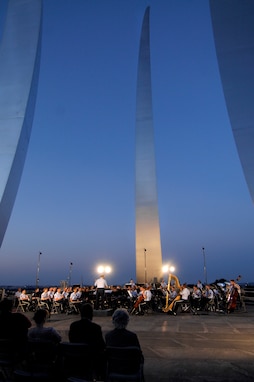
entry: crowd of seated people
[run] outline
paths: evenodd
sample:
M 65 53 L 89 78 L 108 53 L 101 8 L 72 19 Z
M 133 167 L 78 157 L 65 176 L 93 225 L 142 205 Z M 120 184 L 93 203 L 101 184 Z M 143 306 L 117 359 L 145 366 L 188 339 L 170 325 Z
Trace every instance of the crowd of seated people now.
M 129 315 L 127 309 L 116 309 L 112 317 L 112 323 L 114 328 L 103 337 L 101 326 L 92 322 L 93 316 L 93 304 L 85 302 L 80 304 L 80 318 L 76 321 L 71 322 L 68 333 L 69 341 L 63 342 L 61 335 L 53 326 L 45 325 L 49 316 L 47 309 L 38 309 L 34 314 L 31 322 L 24 313 L 18 313 L 13 311 L 13 301 L 7 299 L 0 302 L 0 340 L 10 341 L 12 352 L 13 362 L 10 363 L 8 372 L 11 378 L 20 376 L 30 378 L 35 375 L 42 378 L 42 380 L 53 381 L 57 379 L 67 380 L 70 376 L 80 378 L 89 378 L 89 380 L 98 380 L 103 381 L 107 379 L 109 356 L 108 350 L 113 348 L 117 349 L 131 347 L 130 351 L 135 351 L 134 356 L 139 352 L 140 356 L 140 365 L 144 364 L 144 359 L 137 335 L 126 329 L 129 321 Z M 88 358 L 83 357 L 82 349 L 86 349 Z M 120 372 L 123 365 L 119 367 L 119 362 L 117 366 Z M 13 349 L 13 341 L 15 341 L 15 346 Z

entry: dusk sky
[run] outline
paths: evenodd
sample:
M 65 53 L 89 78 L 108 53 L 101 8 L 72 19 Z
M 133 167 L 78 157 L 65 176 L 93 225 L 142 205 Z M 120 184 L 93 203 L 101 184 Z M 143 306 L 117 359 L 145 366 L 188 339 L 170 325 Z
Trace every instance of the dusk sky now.
M 135 119 L 138 54 L 141 27 L 146 6 L 150 6 L 151 64 L 158 197 L 163 263 L 174 265 L 180 282 L 196 283 L 198 279 L 205 281 L 203 247 L 205 251 L 208 283 L 220 278 L 230 279 L 242 275 L 242 282 L 254 281 L 253 269 L 254 239 L 254 209 L 241 166 L 232 133 L 222 90 L 215 51 L 208 0 L 200 0 L 44 0 L 43 31 L 40 74 L 37 100 L 31 137 L 21 183 L 0 252 L 0 284 L 17 285 L 35 284 L 38 256 L 41 251 L 39 279 L 41 285 L 55 285 L 69 277 L 69 265 L 73 262 L 71 279 L 72 283 L 92 284 L 97 277 L 96 265 L 100 263 L 111 265 L 114 271 L 106 277 L 109 284 L 123 284 L 135 276 Z M 147 262 L 149 262 L 149 248 L 147 248 Z

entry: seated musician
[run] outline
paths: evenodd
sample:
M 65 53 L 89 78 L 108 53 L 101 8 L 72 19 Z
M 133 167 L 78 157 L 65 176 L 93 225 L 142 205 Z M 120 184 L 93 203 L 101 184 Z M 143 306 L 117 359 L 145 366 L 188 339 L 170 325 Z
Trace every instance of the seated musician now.
M 179 304 L 185 301 L 189 301 L 190 291 L 188 288 L 186 283 L 184 283 L 181 287 L 179 293 L 176 297 L 172 302 L 169 307 L 169 314 L 177 315 L 177 312 Z
M 200 305 L 202 294 L 201 290 L 195 285 L 194 284 L 193 289 L 190 298 L 191 303 L 191 307 L 195 310 L 199 309 L 200 307 Z
M 230 282 L 229 293 L 227 301 L 227 312 L 230 313 L 234 311 L 237 305 L 237 301 L 239 298 L 241 292 L 239 284 L 236 283 L 235 280 L 231 279 Z
M 51 311 L 52 303 L 52 302 L 51 298 L 49 294 L 49 290 L 46 286 L 44 289 L 43 287 L 43 290 L 41 294 L 41 301 L 45 303 L 49 311 Z
M 57 288 L 57 290 L 54 295 L 53 299 L 56 303 L 60 304 L 60 308 L 61 312 L 63 312 L 65 311 L 68 304 L 68 301 L 66 297 L 65 299 L 65 296 L 62 291 L 61 288 Z
M 204 309 L 208 303 L 212 301 L 214 298 L 214 294 L 213 290 L 212 290 L 210 285 L 208 285 L 210 284 L 206 285 L 205 289 L 202 294 L 201 303 L 201 309 Z
M 145 288 L 143 288 L 143 292 L 142 290 L 144 305 L 145 305 L 144 308 L 146 307 L 147 308 L 152 308 L 152 296 L 151 287 L 149 286 Z
M 23 310 L 27 310 L 30 304 L 30 297 L 31 296 L 27 295 L 26 290 L 25 288 L 21 293 L 19 299 L 22 303 L 24 306 L 25 304 L 25 309 Z

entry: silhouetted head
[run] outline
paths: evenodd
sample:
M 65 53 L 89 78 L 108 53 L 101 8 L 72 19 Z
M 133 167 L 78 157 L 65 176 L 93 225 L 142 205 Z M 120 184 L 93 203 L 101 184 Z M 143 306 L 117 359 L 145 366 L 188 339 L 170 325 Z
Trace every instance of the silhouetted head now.
M 112 319 L 113 325 L 114 323 L 115 328 L 120 329 L 126 328 L 128 324 L 129 320 L 129 315 L 126 309 L 117 309 L 113 314 Z
M 12 310 L 13 303 L 12 300 L 8 299 L 5 299 L 0 302 L 0 311 L 4 313 L 7 312 L 11 312 Z
M 80 308 L 80 313 L 82 318 L 86 318 L 92 320 L 93 316 L 93 308 L 91 304 L 87 303 L 83 304 L 82 304 Z
M 34 320 L 36 324 L 41 324 L 45 322 L 48 316 L 48 311 L 44 309 L 40 309 L 36 311 L 34 315 L 33 320 Z

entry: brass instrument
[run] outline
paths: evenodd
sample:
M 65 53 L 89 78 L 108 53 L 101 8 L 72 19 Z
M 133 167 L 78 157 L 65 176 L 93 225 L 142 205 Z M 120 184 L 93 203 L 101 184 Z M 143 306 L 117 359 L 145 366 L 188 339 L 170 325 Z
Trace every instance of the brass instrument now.
M 179 280 L 176 275 L 170 274 L 169 273 L 168 281 L 168 285 L 166 295 L 166 304 L 164 308 L 162 308 L 163 312 L 168 312 L 170 304 L 168 303 L 169 301 L 169 296 L 171 284 L 172 279 L 174 282 L 175 287 L 180 290 L 180 284 Z

